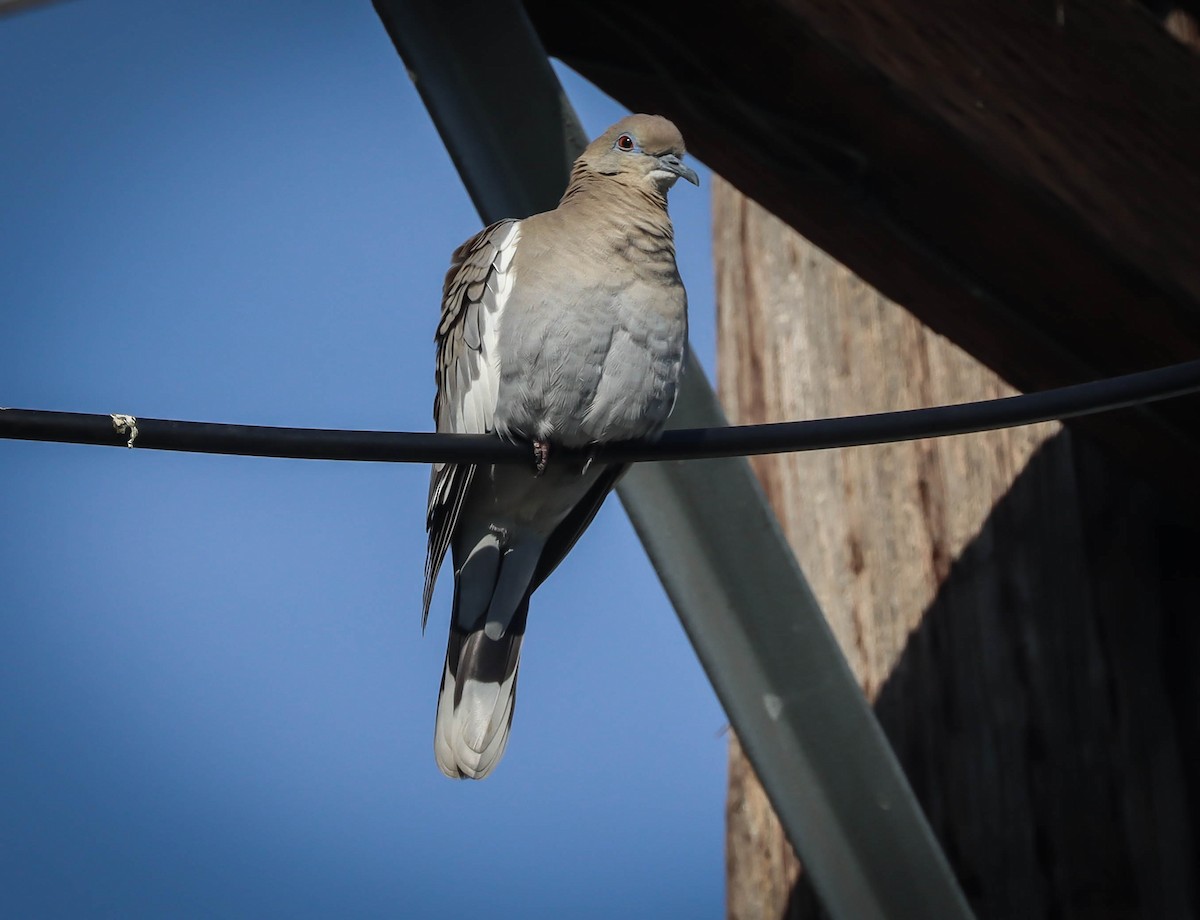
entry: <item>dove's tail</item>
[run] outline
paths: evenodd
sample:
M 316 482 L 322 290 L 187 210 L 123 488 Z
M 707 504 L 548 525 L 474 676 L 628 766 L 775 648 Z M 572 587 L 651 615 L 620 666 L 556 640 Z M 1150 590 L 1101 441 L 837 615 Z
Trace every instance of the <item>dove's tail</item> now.
M 482 622 L 469 631 L 452 621 L 437 711 L 435 733 L 435 756 L 442 772 L 452 778 L 484 779 L 500 760 L 507 745 L 515 704 L 517 672 L 528 608 L 528 599 L 524 599 L 501 635 Z

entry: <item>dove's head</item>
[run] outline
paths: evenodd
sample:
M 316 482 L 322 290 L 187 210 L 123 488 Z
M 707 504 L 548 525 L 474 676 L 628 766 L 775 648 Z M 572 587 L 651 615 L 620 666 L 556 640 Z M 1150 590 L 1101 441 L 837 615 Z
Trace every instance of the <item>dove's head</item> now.
M 699 179 L 695 171 L 681 161 L 686 152 L 682 136 L 673 123 L 667 119 L 656 115 L 635 114 L 622 119 L 589 145 L 578 161 L 590 171 L 617 179 L 627 184 L 649 187 L 662 194 L 681 177 L 699 186 Z

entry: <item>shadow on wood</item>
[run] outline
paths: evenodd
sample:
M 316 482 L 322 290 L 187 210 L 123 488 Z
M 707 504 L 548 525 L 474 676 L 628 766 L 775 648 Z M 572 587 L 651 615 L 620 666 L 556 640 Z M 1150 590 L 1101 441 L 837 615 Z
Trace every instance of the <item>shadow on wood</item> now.
M 1195 662 L 1200 659 L 1200 530 L 1183 527 L 1154 488 L 1128 479 L 1127 473 L 1093 445 L 1062 431 L 1041 447 L 955 563 L 876 699 L 876 711 L 979 918 L 1171 918 L 1196 916 L 1197 832 L 1200 828 L 1200 686 Z M 782 917 L 794 920 L 821 915 L 802 876 L 790 890 Z M 757 884 L 778 884 L 786 877 L 787 859 L 775 853 L 759 864 Z
M 1194 664 L 1200 656 L 1199 571 L 1200 533 L 1177 524 L 1163 498 L 1110 460 L 1095 446 L 1064 431 L 1044 444 L 993 511 L 980 533 L 959 557 L 875 702 L 877 713 L 979 917 L 1194 917 L 1200 768 L 1200 697 Z

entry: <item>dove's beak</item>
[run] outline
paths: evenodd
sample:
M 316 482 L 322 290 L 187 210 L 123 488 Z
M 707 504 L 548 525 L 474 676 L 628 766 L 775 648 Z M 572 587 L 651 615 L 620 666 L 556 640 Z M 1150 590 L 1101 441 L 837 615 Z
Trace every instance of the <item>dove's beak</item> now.
M 657 158 L 658 167 L 684 179 L 699 187 L 699 178 L 697 173 L 681 161 L 679 157 L 674 154 L 665 154 Z

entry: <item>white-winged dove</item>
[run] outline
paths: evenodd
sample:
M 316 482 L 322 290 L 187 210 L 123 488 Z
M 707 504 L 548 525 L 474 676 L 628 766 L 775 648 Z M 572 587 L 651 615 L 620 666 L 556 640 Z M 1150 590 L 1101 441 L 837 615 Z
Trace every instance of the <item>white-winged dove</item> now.
M 677 270 L 666 193 L 680 176 L 698 185 L 697 174 L 681 162 L 685 145 L 675 125 L 660 116 L 632 115 L 608 129 L 575 161 L 567 190 L 556 209 L 521 220 L 504 220 L 489 227 L 456 249 L 444 285 L 441 320 L 437 332 L 437 385 L 434 413 L 439 432 L 489 433 L 533 443 L 531 466 L 436 464 L 432 474 L 427 521 L 429 536 L 423 616 L 427 620 L 434 583 L 448 547 L 452 552 L 455 583 L 449 641 L 436 718 L 435 751 L 439 768 L 452 778 L 487 776 L 505 751 L 513 714 L 518 663 L 531 594 L 565 557 L 626 468 L 552 459 L 552 445 L 576 448 L 603 442 L 657 436 L 673 407 L 687 337 L 686 294 Z

